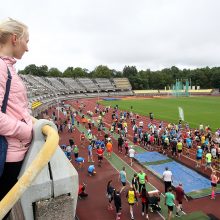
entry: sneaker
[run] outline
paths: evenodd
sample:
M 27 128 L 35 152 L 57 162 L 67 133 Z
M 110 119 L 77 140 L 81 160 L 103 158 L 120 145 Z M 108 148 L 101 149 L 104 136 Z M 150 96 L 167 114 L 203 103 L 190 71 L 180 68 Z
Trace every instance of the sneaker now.
M 142 212 L 142 216 L 144 216 L 144 212 Z
M 146 215 L 146 219 L 149 219 L 148 215 Z
M 179 213 L 176 213 L 176 217 L 180 217 Z

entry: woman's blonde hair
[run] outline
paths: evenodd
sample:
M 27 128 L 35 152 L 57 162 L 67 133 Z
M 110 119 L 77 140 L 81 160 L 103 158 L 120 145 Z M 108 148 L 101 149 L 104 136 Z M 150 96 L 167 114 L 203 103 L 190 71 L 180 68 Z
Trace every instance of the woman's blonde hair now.
M 22 38 L 26 32 L 28 28 L 26 25 L 18 21 L 11 18 L 9 18 L 5 20 L 0 22 L 0 44 L 5 44 L 7 41 L 10 35 L 15 34 L 17 35 L 18 39 Z

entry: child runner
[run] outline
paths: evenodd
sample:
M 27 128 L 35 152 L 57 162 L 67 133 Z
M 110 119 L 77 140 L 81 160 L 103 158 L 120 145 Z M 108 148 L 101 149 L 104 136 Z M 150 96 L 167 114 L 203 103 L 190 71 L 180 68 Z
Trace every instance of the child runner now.
M 175 197 L 173 193 L 172 192 L 172 188 L 170 188 L 172 187 L 168 188 L 168 192 L 165 193 L 165 205 L 167 205 L 168 209 L 168 220 L 170 220 L 172 217 L 173 208 L 175 204 L 174 201 L 175 201 Z

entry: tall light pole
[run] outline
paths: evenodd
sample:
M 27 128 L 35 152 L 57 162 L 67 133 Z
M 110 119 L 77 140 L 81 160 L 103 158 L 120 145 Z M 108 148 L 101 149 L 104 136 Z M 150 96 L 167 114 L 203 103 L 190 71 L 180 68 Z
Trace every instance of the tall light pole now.
M 58 121 L 59 119 L 59 99 L 57 95 L 57 105 L 58 113 L 57 111 Z
M 98 91 L 98 104 L 99 102 L 99 89 Z

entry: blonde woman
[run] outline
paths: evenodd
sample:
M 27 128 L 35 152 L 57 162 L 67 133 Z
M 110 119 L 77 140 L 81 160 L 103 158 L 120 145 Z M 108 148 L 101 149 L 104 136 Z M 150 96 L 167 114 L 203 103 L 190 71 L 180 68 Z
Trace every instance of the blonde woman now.
M 0 174 L 0 200 L 4 197 L 17 181 L 17 178 L 30 143 L 32 139 L 32 128 L 33 128 L 31 115 L 29 114 L 27 94 L 26 89 L 21 79 L 16 72 L 14 66 L 16 59 L 21 59 L 24 53 L 28 51 L 28 47 L 29 35 L 27 26 L 20 22 L 9 18 L 4 21 L 0 22 L 0 104 L 1 108 L 0 115 L 0 135 L 4 137 L 8 145 L 4 167 L 2 174 Z M 10 75 L 11 77 L 7 101 L 7 105 L 3 104 L 3 99 L 5 99 L 6 89 L 7 88 L 6 83 L 9 81 Z M 3 111 L 3 106 L 6 106 L 6 111 Z M 0 156 L 2 158 L 2 153 Z

